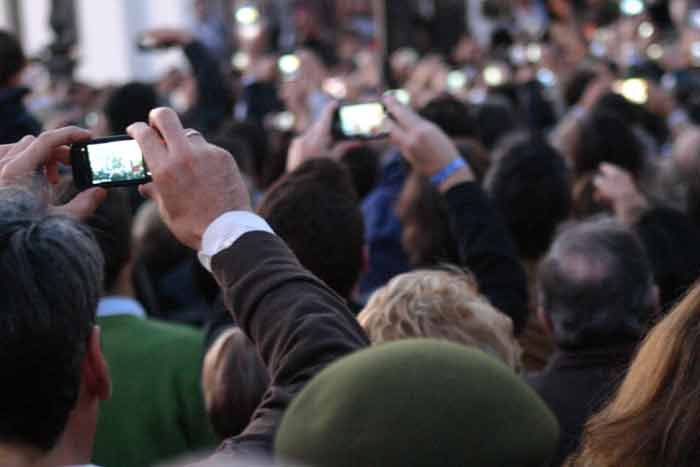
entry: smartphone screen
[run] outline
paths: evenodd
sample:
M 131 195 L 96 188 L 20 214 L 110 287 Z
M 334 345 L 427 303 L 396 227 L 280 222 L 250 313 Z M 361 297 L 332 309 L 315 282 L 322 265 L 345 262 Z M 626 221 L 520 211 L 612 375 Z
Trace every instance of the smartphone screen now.
M 334 124 L 334 132 L 337 139 L 371 139 L 385 137 L 387 134 L 383 127 L 383 123 L 387 117 L 387 113 L 382 103 L 378 102 L 365 103 L 341 106 L 337 112 Z
M 72 157 L 75 182 L 82 188 L 93 186 L 126 186 L 147 183 L 151 179 L 140 148 L 137 142 L 129 137 L 113 137 L 72 146 Z

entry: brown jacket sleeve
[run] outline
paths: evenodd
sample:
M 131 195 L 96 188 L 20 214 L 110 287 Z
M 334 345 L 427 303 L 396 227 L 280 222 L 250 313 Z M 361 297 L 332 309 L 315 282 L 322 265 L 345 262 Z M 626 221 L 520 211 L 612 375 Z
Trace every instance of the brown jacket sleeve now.
M 281 239 L 271 234 L 263 232 L 251 232 L 243 236 L 230 247 L 213 258 L 212 267 L 214 275 L 224 291 L 227 308 L 231 310 L 242 329 L 254 342 L 271 375 L 271 384 L 251 423 L 241 435 L 226 441 L 220 453 L 264 454 L 272 452 L 275 433 L 283 412 L 292 399 L 308 381 L 330 363 L 346 355 L 369 345 L 368 339 L 342 299 L 321 281 L 303 268 Z

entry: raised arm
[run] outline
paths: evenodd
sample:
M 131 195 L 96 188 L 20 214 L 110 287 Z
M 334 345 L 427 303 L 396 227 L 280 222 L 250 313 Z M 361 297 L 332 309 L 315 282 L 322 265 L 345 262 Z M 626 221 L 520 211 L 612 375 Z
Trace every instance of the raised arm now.
M 250 200 L 233 158 L 225 151 L 209 144 L 198 133 L 184 130 L 176 114 L 171 109 L 157 109 L 151 113 L 151 126 L 141 123 L 133 125 L 128 131 L 139 141 L 153 176 L 153 183 L 141 187 L 142 193 L 155 199 L 166 223 L 180 241 L 198 251 L 202 262 L 214 275 L 224 290 L 227 304 L 244 331 L 256 345 L 272 377 L 272 382 L 250 425 L 242 435 L 225 443 L 223 455 L 229 453 L 271 452 L 276 428 L 282 413 L 291 400 L 315 374 L 331 362 L 369 344 L 367 338 L 341 299 L 324 284 L 303 268 L 283 242 L 274 235 L 263 220 L 250 212 Z
M 396 143 L 418 172 L 431 179 L 432 183 L 447 201 L 452 231 L 459 244 L 458 249 L 462 266 L 467 266 L 476 277 L 480 290 L 493 304 L 512 319 L 516 334 L 522 331 L 528 314 L 527 282 L 525 273 L 518 259 L 516 249 L 505 224 L 481 188 L 475 181 L 474 175 L 468 165 L 464 162 L 452 141 L 436 126 L 420 117 L 411 110 L 392 99 L 387 99 L 386 104 L 394 120 L 388 123 L 392 141 Z

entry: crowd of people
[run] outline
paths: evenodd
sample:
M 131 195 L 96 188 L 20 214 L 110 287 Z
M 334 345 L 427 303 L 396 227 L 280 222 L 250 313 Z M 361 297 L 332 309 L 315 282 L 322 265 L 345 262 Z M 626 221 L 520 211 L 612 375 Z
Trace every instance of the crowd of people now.
M 380 34 L 370 1 L 296 1 L 288 2 L 235 2 L 222 14 L 195 2 L 198 25 L 191 30 L 155 28 L 131 40 L 145 53 L 181 48 L 190 68 L 171 70 L 154 83 L 134 82 L 95 88 L 25 55 L 17 37 L 0 30 L 0 366 L 8 371 L 0 387 L 0 465 L 23 467 L 142 467 L 158 465 L 320 467 L 488 466 L 547 467 L 691 467 L 700 461 L 700 404 L 700 283 L 700 8 L 693 0 L 487 0 L 430 2 L 432 9 L 405 4 L 409 35 L 389 21 L 390 34 Z M 77 190 L 73 182 L 69 145 L 123 133 L 137 141 L 152 179 L 139 187 Z M 379 101 L 387 113 L 378 139 L 338 139 L 335 121 L 343 104 Z M 462 31 L 450 42 L 438 24 L 460 2 Z M 406 40 L 382 51 L 381 37 Z M 388 1 L 389 18 L 401 2 Z

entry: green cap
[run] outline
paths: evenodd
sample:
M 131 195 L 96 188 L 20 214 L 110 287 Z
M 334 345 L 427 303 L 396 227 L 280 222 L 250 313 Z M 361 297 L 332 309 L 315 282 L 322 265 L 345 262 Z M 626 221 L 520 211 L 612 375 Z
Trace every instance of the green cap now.
M 351 355 L 329 366 L 310 382 L 293 402 L 283 417 L 276 439 L 275 452 L 279 459 L 297 461 L 313 467 L 471 467 L 517 467 L 540 466 L 553 455 L 557 444 L 559 429 L 556 419 L 536 393 L 509 368 L 481 351 L 454 344 L 425 339 L 399 341 L 374 347 Z

